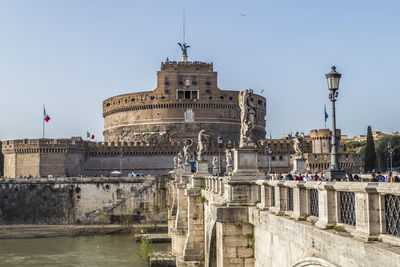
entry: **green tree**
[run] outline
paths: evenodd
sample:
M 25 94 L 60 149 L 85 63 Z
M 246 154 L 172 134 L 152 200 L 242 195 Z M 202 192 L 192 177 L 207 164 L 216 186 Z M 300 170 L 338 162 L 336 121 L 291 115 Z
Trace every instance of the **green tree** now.
M 376 157 L 375 146 L 372 134 L 371 126 L 368 126 L 366 144 L 364 152 L 364 171 L 373 171 L 375 168 L 376 161 Z
M 153 253 L 153 249 L 151 240 L 148 239 L 148 237 L 142 237 L 142 239 L 140 247 L 140 252 L 136 254 L 144 260 L 149 261 Z
M 376 143 L 377 167 L 381 170 L 385 170 L 390 167 L 390 154 L 388 148 L 389 141 L 393 150 L 392 157 L 393 168 L 396 168 L 400 166 L 400 136 L 390 136 L 379 139 Z

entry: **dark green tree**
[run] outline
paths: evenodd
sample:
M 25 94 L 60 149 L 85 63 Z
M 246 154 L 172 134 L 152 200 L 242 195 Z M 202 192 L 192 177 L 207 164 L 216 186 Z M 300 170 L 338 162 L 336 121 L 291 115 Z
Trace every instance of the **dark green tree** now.
M 398 168 L 400 165 L 400 136 L 389 136 L 379 139 L 376 143 L 377 168 L 381 170 L 385 170 L 390 167 L 390 154 L 388 149 L 388 145 L 390 142 L 391 147 L 393 150 L 392 156 L 393 168 Z
M 375 146 L 372 134 L 372 131 L 370 126 L 368 126 L 366 144 L 364 152 L 364 171 L 370 171 L 372 172 L 375 168 L 376 161 L 376 157 Z

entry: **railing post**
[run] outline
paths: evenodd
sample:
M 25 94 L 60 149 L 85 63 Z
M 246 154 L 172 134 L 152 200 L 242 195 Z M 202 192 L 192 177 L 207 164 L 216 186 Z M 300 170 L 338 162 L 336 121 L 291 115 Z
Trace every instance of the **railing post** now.
M 293 188 L 293 218 L 298 219 L 305 216 L 307 213 L 306 190 L 305 186 L 305 182 L 296 182 L 297 187 Z
M 318 220 L 315 225 L 316 226 L 323 229 L 329 226 L 336 224 L 337 220 L 337 209 L 336 192 L 334 188 L 335 182 L 322 182 L 318 189 L 318 197 L 319 201 L 318 205 L 319 207 L 319 215 Z
M 270 208 L 271 211 L 276 212 L 282 212 L 287 210 L 288 203 L 287 194 L 287 188 L 283 185 L 285 185 L 285 182 L 283 181 L 272 181 L 271 183 L 278 185 L 275 188 L 275 206 Z
M 273 189 L 273 187 L 271 187 L 269 186 L 267 181 L 263 180 L 259 180 L 258 182 L 257 180 L 257 185 L 261 187 L 261 197 L 260 195 L 261 202 L 259 206 L 260 209 L 263 210 L 269 208 L 271 205 L 271 196 L 270 192 L 271 188 Z
M 355 195 L 356 224 L 356 231 L 352 234 L 355 236 L 360 237 L 368 241 L 377 240 L 380 233 L 380 215 L 381 211 L 380 204 L 380 196 L 377 191 L 378 184 L 374 183 L 369 183 L 362 189 L 366 192 L 356 192 Z

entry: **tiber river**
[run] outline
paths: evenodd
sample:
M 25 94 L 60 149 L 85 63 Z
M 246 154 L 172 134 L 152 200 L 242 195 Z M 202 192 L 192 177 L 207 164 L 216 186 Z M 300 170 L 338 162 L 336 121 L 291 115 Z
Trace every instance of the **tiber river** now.
M 111 235 L 84 236 L 70 237 L 34 238 L 20 239 L 0 239 L 0 266 L 14 267 L 19 266 L 55 266 L 59 267 L 64 266 L 111 266 L 115 267 L 124 266 L 148 266 L 148 264 L 136 255 L 140 250 L 140 243 L 132 239 L 130 235 L 126 234 L 115 234 Z M 154 251 L 164 251 L 172 249 L 169 243 L 152 244 Z

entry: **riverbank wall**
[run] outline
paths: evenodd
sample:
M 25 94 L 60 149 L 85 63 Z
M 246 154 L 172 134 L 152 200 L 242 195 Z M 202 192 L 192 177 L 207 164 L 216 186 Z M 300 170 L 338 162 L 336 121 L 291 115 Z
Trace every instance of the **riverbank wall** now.
M 163 214 L 166 213 L 166 193 L 165 180 L 160 177 L 148 176 L 144 178 L 122 177 L 116 177 L 54 178 L 30 179 L 0 179 L 0 224 L 60 224 L 121 223 L 121 220 L 138 223 L 157 220 L 161 222 L 165 219 Z

